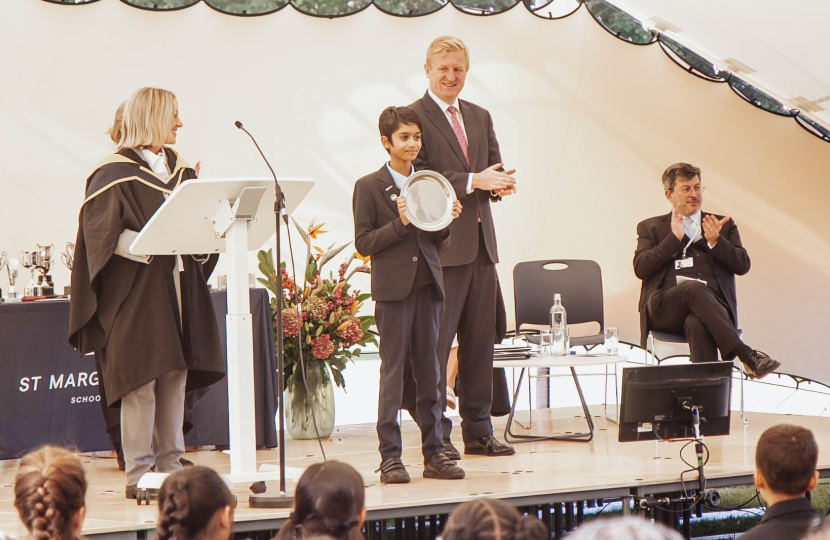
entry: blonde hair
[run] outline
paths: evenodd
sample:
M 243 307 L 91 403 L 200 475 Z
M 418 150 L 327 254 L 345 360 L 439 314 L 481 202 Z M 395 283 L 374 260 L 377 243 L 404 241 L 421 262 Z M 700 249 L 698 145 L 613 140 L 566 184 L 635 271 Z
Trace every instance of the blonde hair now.
M 24 456 L 20 461 L 14 487 L 14 505 L 18 512 L 20 518 L 34 540 L 72 540 L 75 536 L 72 519 L 77 512 L 85 506 L 85 496 L 87 485 L 83 468 L 80 460 L 66 449 L 58 447 L 44 446 Z
M 162 89 L 145 87 L 138 90 L 128 99 L 125 105 L 123 115 L 123 125 L 118 142 L 118 149 L 144 147 L 163 146 L 167 138 L 177 105 L 175 96 L 172 92 Z
M 432 58 L 437 54 L 452 52 L 463 52 L 466 59 L 466 64 L 465 68 L 469 70 L 470 59 L 468 50 L 465 44 L 460 39 L 453 36 L 444 35 L 446 36 L 441 36 L 432 41 L 427 50 L 426 59 L 426 65 L 431 65 Z
M 123 115 L 126 101 L 123 101 L 116 109 L 112 125 L 106 133 L 116 145 L 118 143 L 122 136 L 123 126 Z

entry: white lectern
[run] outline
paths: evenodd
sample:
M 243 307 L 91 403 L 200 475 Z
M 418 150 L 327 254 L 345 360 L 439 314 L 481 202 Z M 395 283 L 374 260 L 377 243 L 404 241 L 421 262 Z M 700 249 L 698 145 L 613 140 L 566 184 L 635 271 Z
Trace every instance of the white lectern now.
M 274 233 L 273 211 L 275 202 L 274 182 L 272 178 L 220 178 L 187 181 L 177 188 L 151 218 L 131 245 L 131 251 L 136 254 L 157 255 L 178 255 L 227 253 L 227 347 L 231 482 L 255 482 L 278 479 L 279 472 L 258 472 L 256 465 L 256 445 L 252 327 L 248 286 L 247 251 L 261 248 Z M 288 202 L 286 212 L 291 213 L 315 184 L 310 179 L 280 178 L 280 185 Z

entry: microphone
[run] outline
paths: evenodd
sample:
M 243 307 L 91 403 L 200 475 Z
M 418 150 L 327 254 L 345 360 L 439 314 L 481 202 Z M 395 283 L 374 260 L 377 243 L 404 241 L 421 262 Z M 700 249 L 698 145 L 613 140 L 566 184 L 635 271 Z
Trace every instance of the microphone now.
M 270 171 L 274 180 L 276 188 L 277 199 L 275 203 L 280 212 L 284 214 L 285 204 L 283 193 L 279 185 L 276 174 L 252 134 L 247 130 L 246 130 L 241 122 L 237 120 L 234 124 L 237 128 L 243 131 L 247 134 L 254 144 Z M 287 224 L 287 216 L 283 216 Z

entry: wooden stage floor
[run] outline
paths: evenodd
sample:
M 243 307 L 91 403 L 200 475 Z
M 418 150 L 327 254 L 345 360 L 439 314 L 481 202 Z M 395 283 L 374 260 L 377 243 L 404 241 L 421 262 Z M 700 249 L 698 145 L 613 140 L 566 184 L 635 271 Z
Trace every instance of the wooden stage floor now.
M 372 520 L 448 513 L 456 504 L 482 496 L 503 498 L 517 505 L 529 505 L 627 496 L 638 488 L 642 494 L 678 491 L 680 472 L 688 468 L 680 459 L 679 452 L 685 442 L 654 442 L 618 443 L 616 425 L 601 417 L 601 406 L 592 409 L 596 426 L 595 438 L 591 443 L 552 441 L 516 444 L 516 456 L 492 458 L 477 456 L 463 457 L 459 464 L 468 473 L 464 480 L 446 481 L 423 479 L 418 430 L 412 421 L 404 422 L 404 461 L 412 477 L 412 483 L 401 485 L 381 485 L 378 474 L 373 472 L 378 466 L 377 440 L 373 424 L 338 427 L 331 438 L 323 442 L 328 459 L 348 462 L 364 476 L 367 493 L 367 507 Z M 731 436 L 704 439 L 712 455 L 705 469 L 709 487 L 751 483 L 756 441 L 767 427 L 780 423 L 794 423 L 813 429 L 820 446 L 819 466 L 823 476 L 830 474 L 830 418 L 754 413 L 748 415 L 749 426 L 741 426 L 739 414 L 733 412 Z M 153 529 L 157 514 L 157 505 L 140 506 L 124 498 L 124 475 L 117 470 L 115 459 L 84 454 L 82 458 L 88 475 L 87 516 L 83 533 L 88 536 L 131 538 L 147 538 L 146 532 Z M 290 511 L 250 508 L 247 503 L 248 485 L 237 485 L 235 491 L 240 502 L 235 514 L 236 531 L 258 531 L 278 528 Z M 13 480 L 18 461 L 0 461 L 0 530 L 17 537 L 26 535 L 13 506 Z M 322 460 L 316 441 L 295 441 L 288 438 L 286 446 L 290 493 L 300 471 L 311 464 Z M 574 409 L 553 409 L 553 421 L 548 410 L 534 412 L 534 427 L 547 433 L 583 430 L 584 421 Z M 187 457 L 198 464 L 209 466 L 220 472 L 229 472 L 229 457 L 219 451 L 188 452 Z M 257 458 L 261 464 L 278 465 L 277 449 L 258 451 Z M 497 434 L 501 439 L 505 418 L 495 419 Z M 683 452 L 688 461 L 695 462 L 693 445 Z M 695 473 L 686 476 L 692 489 L 697 486 Z M 277 482 L 268 482 L 269 493 L 277 492 Z M 517 414 L 519 420 L 526 419 L 527 412 Z M 460 446 L 460 432 L 453 440 Z

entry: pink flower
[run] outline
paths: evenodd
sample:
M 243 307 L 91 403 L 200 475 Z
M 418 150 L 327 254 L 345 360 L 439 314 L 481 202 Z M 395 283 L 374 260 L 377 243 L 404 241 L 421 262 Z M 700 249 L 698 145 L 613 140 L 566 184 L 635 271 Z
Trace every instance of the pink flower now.
M 291 308 L 287 308 L 283 310 L 282 314 L 283 336 L 284 338 L 296 336 L 299 332 L 300 328 L 300 321 L 296 310 Z
M 311 345 L 313 356 L 319 359 L 324 360 L 328 358 L 333 352 L 335 348 L 334 342 L 332 343 L 328 334 L 321 334 L 321 335 L 313 339 Z
M 348 316 L 346 321 L 338 327 L 337 335 L 350 345 L 355 343 L 363 337 L 364 333 L 362 329 L 362 325 L 360 319 L 354 316 Z
M 322 321 L 328 316 L 330 308 L 325 300 L 319 297 L 312 297 L 303 302 L 303 311 L 307 313 L 310 319 L 316 321 Z

